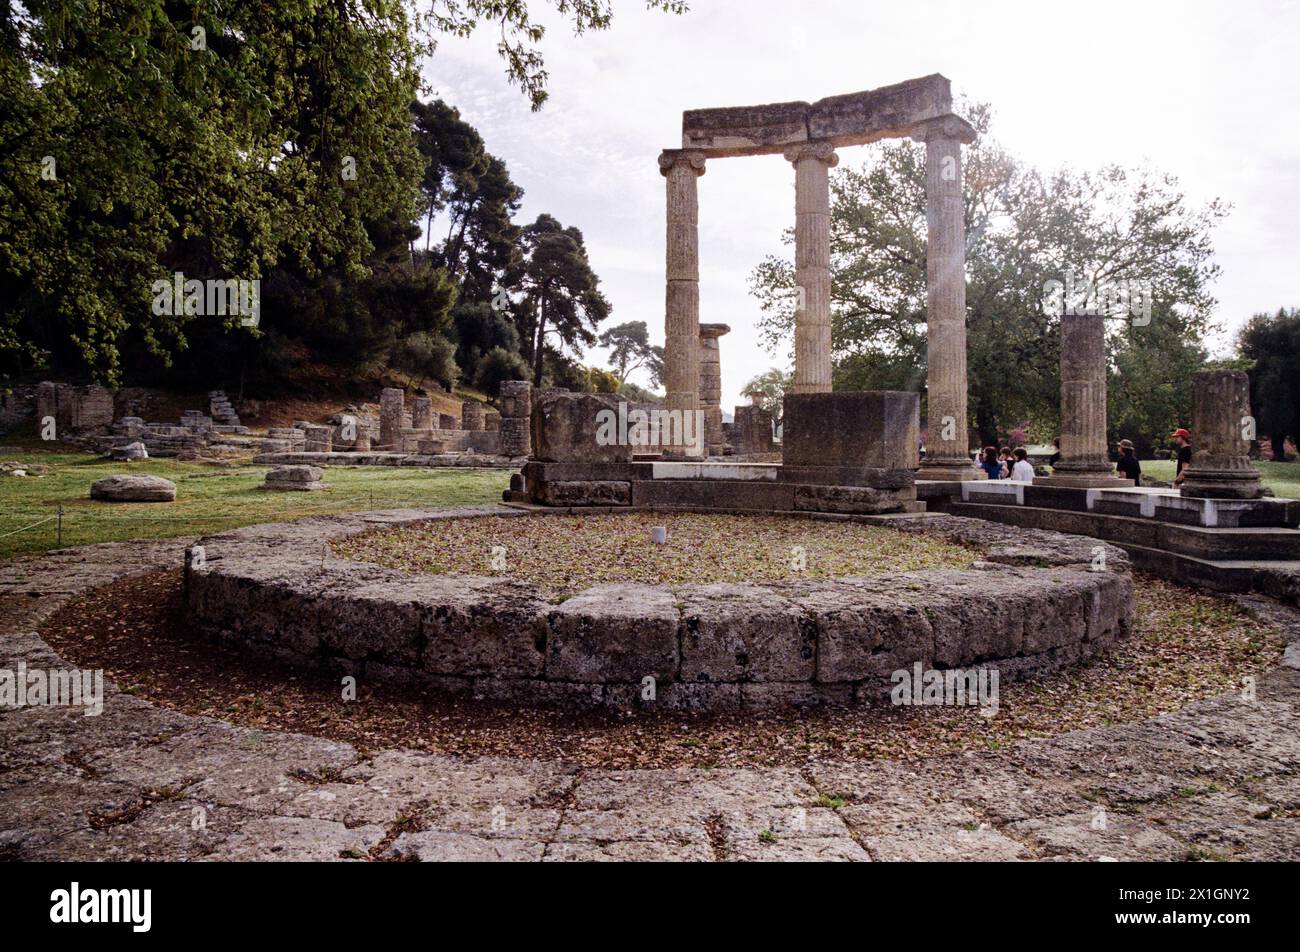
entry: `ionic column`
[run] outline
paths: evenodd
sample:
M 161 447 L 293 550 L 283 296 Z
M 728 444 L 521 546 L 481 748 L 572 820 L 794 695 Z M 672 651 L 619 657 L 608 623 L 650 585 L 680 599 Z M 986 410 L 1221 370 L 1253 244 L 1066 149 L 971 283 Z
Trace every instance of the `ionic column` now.
M 957 116 L 945 116 L 925 123 L 913 132 L 913 138 L 926 144 L 927 251 L 927 453 L 918 475 L 919 479 L 972 479 L 973 472 L 968 451 L 966 318 L 965 233 L 960 145 L 974 141 L 974 130 Z
M 1126 482 L 1116 479 L 1108 454 L 1107 431 L 1107 394 L 1104 316 L 1100 314 L 1063 314 L 1061 318 L 1060 341 L 1060 414 L 1061 418 L 1060 439 L 1061 460 L 1054 466 L 1051 481 L 1078 485 L 1099 480 L 1101 485 Z
M 1259 473 L 1249 458 L 1250 435 L 1253 431 L 1248 375 L 1241 371 L 1212 370 L 1196 372 L 1193 376 L 1192 461 L 1184 471 L 1185 478 L 1179 489 L 1183 496 L 1203 498 L 1253 499 L 1264 495 Z
M 831 392 L 831 317 L 829 168 L 837 164 L 838 158 L 830 142 L 810 142 L 787 148 L 783 155 L 795 168 L 795 278 L 798 295 L 795 329 L 795 364 L 791 393 Z
M 710 455 L 721 455 L 725 441 L 722 428 L 720 356 L 719 338 L 730 331 L 728 324 L 701 324 L 699 334 L 700 362 L 699 403 L 704 415 L 704 436 L 705 444 Z
M 699 295 L 697 178 L 705 172 L 705 158 L 701 152 L 688 150 L 665 150 L 659 157 L 659 167 L 666 180 L 666 276 L 664 382 L 666 391 L 665 408 L 670 411 L 681 411 L 684 423 L 689 416 L 689 426 L 695 426 L 699 407 Z M 667 455 L 694 455 L 702 450 L 704 441 L 700 438 L 698 447 L 664 446 Z

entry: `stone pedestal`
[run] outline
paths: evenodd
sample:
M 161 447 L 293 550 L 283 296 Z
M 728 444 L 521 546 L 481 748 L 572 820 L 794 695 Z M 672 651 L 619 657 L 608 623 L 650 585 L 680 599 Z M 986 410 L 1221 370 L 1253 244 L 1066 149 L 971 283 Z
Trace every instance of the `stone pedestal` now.
M 819 394 L 787 394 L 784 401 L 781 479 L 786 480 L 847 485 L 912 486 L 918 462 L 919 394 L 903 391 L 872 391 Z
M 700 324 L 699 344 L 700 359 L 699 404 L 703 413 L 704 439 L 708 455 L 713 456 L 722 455 L 725 442 L 722 427 L 720 355 L 719 338 L 731 330 L 727 324 Z
M 1249 459 L 1250 434 L 1253 430 L 1252 424 L 1248 375 L 1241 371 L 1213 370 L 1193 374 L 1192 461 L 1184 471 L 1185 478 L 1179 489 L 1183 496 L 1198 498 L 1252 499 L 1265 495 L 1259 473 Z
M 926 144 L 927 250 L 927 454 L 917 477 L 929 480 L 971 479 L 972 470 L 968 446 L 966 327 L 965 228 L 960 145 L 974 141 L 974 129 L 954 115 L 920 124 L 912 137 Z
M 659 167 L 666 180 L 666 272 L 664 382 L 666 391 L 664 409 L 679 412 L 683 419 L 699 410 L 699 296 L 697 179 L 706 170 L 703 154 L 694 151 L 666 150 L 659 157 Z M 693 449 L 683 446 L 664 446 L 665 455 L 690 455 Z
M 776 451 L 773 434 L 773 419 L 769 410 L 756 405 L 736 406 L 734 413 L 734 420 L 731 431 L 734 452 L 739 455 L 768 454 Z
M 1104 317 L 1100 315 L 1064 314 L 1061 318 L 1060 397 L 1060 461 L 1054 465 L 1052 475 L 1035 481 L 1046 485 L 1091 488 L 1110 488 L 1132 485 L 1132 481 L 1116 477 L 1108 455 L 1107 432 L 1107 395 Z
M 438 428 L 446 430 L 455 430 L 460 429 L 460 419 L 453 415 L 449 414 L 438 414 Z
M 411 412 L 412 420 L 412 428 L 419 430 L 433 429 L 433 419 L 432 400 L 427 397 L 413 397 Z
M 357 430 L 357 434 L 352 449 L 353 452 L 371 452 L 371 442 L 370 431 L 364 428 L 359 426 Z
M 790 393 L 831 392 L 831 331 L 830 222 L 828 170 L 839 161 L 830 142 L 808 142 L 786 149 L 783 156 L 795 166 L 795 276 L 796 286 L 795 367 Z
M 461 429 L 468 431 L 484 431 L 484 408 L 482 404 L 476 401 L 463 401 L 462 408 Z
M 532 413 L 532 459 L 541 462 L 586 463 L 631 462 L 633 447 L 619 431 L 619 398 L 612 394 L 545 393 L 535 403 Z
M 380 409 L 380 450 L 388 452 L 398 452 L 402 450 L 403 437 L 402 432 L 403 424 L 404 390 L 397 388 L 384 388 L 381 394 Z

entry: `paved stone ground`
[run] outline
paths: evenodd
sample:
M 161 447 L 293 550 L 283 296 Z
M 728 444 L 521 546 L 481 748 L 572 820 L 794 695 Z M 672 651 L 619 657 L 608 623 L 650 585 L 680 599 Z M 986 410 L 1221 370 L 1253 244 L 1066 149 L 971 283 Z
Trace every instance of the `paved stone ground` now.
M 69 708 L 0 709 L 0 859 L 563 860 L 656 859 L 725 860 L 1300 859 L 1300 657 L 1300 614 L 1263 599 L 1250 599 L 1253 608 L 1288 626 L 1288 661 L 1260 681 L 1254 702 L 1232 695 L 1195 703 L 1177 714 L 1020 744 L 1005 750 L 940 757 L 921 762 L 820 762 L 803 769 L 609 771 L 545 762 L 491 758 L 468 760 L 402 750 L 363 756 L 350 745 L 302 735 L 258 731 L 161 709 L 106 685 L 105 711 L 95 718 Z M 0 667 L 69 667 L 32 630 L 71 596 L 121 577 L 180 564 L 185 540 L 103 544 L 0 565 Z

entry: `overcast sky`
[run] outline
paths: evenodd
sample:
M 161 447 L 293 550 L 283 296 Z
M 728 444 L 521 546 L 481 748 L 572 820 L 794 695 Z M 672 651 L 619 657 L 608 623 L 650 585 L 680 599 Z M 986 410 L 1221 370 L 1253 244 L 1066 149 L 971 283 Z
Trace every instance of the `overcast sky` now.
M 952 80 L 954 94 L 994 105 L 992 135 L 1015 155 L 1040 169 L 1147 164 L 1176 176 L 1197 204 L 1219 197 L 1233 204 L 1232 214 L 1216 233 L 1218 318 L 1231 331 L 1252 313 L 1300 304 L 1300 160 L 1300 0 L 1071 3 L 916 0 L 888 3 L 871 0 L 691 0 L 692 10 L 680 17 L 644 10 L 639 0 L 615 0 L 613 29 L 575 38 L 555 19 L 543 43 L 551 97 L 540 113 L 532 113 L 523 94 L 506 83 L 490 27 L 467 39 L 444 39 L 424 73 L 436 94 L 461 109 L 526 192 L 519 220 L 527 223 L 544 211 L 580 228 L 613 311 L 610 324 L 644 319 L 657 343 L 663 340 L 664 182 L 655 163 L 662 148 L 679 146 L 683 109 L 805 100 L 868 89 L 938 72 Z M 793 221 L 793 170 L 779 155 L 711 161 L 700 183 L 701 321 L 729 323 L 733 331 L 721 341 L 724 407 L 729 413 L 747 379 L 771 366 L 789 367 L 791 354 L 764 352 L 757 340 L 758 305 L 747 291 L 747 275 L 765 254 L 782 251 L 781 234 Z M 862 164 L 867 150 L 843 149 L 841 165 Z M 592 351 L 586 362 L 604 365 L 604 356 Z

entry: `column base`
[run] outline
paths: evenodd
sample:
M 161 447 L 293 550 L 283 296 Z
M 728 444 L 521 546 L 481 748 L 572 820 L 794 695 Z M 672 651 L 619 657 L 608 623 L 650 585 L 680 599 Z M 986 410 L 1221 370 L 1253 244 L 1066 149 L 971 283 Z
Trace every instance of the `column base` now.
M 1051 476 L 1041 477 L 1036 476 L 1033 482 L 1034 486 L 1050 486 L 1070 488 L 1093 488 L 1110 489 L 1130 487 L 1134 485 L 1133 480 L 1118 477 L 1108 472 L 1079 472 L 1059 474 L 1054 472 Z
M 1225 470 L 1199 469 L 1189 466 L 1185 471 L 1185 480 L 1179 487 L 1181 496 L 1193 498 L 1234 499 L 1256 499 L 1267 495 L 1259 474 L 1252 466 L 1249 470 L 1235 469 Z
M 962 457 L 952 458 L 928 458 L 922 461 L 916 473 L 916 479 L 931 481 L 955 481 L 982 480 L 988 478 L 983 470 L 976 467 L 970 460 Z

